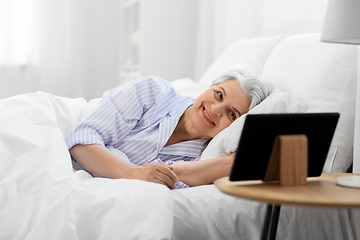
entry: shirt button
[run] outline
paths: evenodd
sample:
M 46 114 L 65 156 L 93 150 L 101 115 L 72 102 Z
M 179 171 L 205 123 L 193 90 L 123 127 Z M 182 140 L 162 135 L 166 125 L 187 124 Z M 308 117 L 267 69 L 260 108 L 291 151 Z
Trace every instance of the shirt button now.
M 147 160 L 149 157 L 150 159 L 150 155 L 146 155 Z

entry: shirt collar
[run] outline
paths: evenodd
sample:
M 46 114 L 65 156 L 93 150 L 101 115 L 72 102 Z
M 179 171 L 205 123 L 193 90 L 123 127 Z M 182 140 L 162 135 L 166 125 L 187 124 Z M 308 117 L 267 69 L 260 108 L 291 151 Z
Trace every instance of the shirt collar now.
M 183 142 L 168 146 L 164 148 L 164 146 L 170 137 L 174 130 L 177 125 L 180 118 L 187 108 L 193 105 L 195 98 L 180 95 L 173 107 L 170 110 L 166 116 L 160 124 L 159 131 L 159 139 L 157 147 L 157 152 L 159 153 L 175 155 L 181 155 L 185 156 L 196 157 L 200 155 L 205 148 L 207 144 L 208 140 L 196 140 Z
M 198 139 L 200 140 L 195 140 L 183 142 L 172 145 L 166 147 L 161 149 L 160 153 L 172 155 L 179 155 L 183 156 L 196 157 L 202 154 L 203 151 L 207 145 L 208 140 Z
M 173 107 L 172 107 L 168 113 L 171 117 L 176 117 L 180 118 L 184 112 L 185 112 L 188 107 L 192 106 L 195 100 L 196 99 L 191 97 L 180 95 L 178 95 L 177 99 L 174 101 L 176 102 Z

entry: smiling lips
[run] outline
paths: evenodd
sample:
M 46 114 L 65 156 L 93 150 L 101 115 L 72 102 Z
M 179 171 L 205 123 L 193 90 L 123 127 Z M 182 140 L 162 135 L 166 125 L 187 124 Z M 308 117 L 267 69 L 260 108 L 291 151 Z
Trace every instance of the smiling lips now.
M 212 120 L 207 113 L 206 109 L 205 108 L 204 106 L 203 108 L 203 112 L 204 110 L 205 115 L 210 122 L 214 125 L 216 124 L 212 121 Z

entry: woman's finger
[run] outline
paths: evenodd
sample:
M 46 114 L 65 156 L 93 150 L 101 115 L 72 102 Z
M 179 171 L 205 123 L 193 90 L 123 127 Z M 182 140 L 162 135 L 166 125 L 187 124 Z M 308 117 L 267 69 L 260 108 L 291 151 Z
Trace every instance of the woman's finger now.
M 161 163 L 157 163 L 157 167 L 158 166 L 156 169 L 160 172 L 168 176 L 172 181 L 176 183 L 177 182 L 179 181 L 178 176 L 173 172 L 171 167 L 168 165 Z
M 157 163 L 148 163 L 150 164 L 145 164 L 141 169 L 140 177 L 138 179 L 144 180 L 146 181 L 159 183 L 165 185 L 170 188 L 174 188 L 176 187 L 177 177 L 166 165 L 164 165 Z M 172 178 L 169 176 L 171 174 Z M 171 171 L 173 174 L 172 176 Z
M 168 166 L 164 166 L 157 164 L 152 164 L 151 168 L 152 166 L 153 168 L 151 174 L 154 180 L 149 180 L 155 182 L 160 183 L 169 187 L 170 188 L 175 188 L 176 186 L 176 182 L 178 182 L 174 180 L 168 175 L 172 175 L 168 172 L 172 172 L 171 170 L 166 167 Z M 177 178 L 176 174 L 173 178 L 177 179 Z

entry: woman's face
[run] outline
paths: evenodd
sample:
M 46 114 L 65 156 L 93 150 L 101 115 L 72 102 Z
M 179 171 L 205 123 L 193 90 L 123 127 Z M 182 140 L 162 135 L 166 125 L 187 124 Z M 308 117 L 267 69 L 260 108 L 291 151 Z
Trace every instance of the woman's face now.
M 212 138 L 238 118 L 247 111 L 250 105 L 250 100 L 246 94 L 235 80 L 227 80 L 208 89 L 197 97 L 191 110 L 190 117 L 196 131 L 200 134 L 201 138 L 208 139 Z

